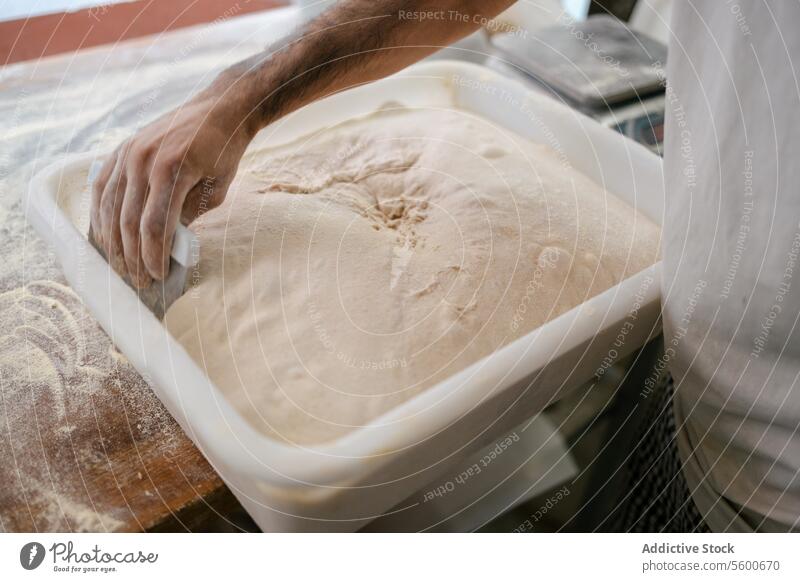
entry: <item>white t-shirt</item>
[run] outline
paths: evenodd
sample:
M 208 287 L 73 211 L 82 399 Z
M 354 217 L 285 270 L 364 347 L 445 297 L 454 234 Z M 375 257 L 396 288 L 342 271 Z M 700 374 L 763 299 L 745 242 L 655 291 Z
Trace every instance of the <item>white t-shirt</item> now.
M 666 212 L 663 231 L 665 356 L 675 379 L 678 443 L 692 497 L 714 531 L 784 531 L 800 528 L 800 215 L 800 2 L 679 1 L 674 3 L 668 69 L 667 129 L 665 146 Z

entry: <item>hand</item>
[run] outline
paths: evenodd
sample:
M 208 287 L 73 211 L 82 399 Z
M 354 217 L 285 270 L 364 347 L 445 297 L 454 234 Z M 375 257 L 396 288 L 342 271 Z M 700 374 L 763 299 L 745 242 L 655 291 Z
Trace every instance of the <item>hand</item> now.
M 140 288 L 167 276 L 173 236 L 179 219 L 187 225 L 204 211 L 216 207 L 223 201 L 241 158 L 255 131 L 245 123 L 246 114 L 236 113 L 235 98 L 228 101 L 216 91 L 206 91 L 142 129 L 118 147 L 105 162 L 93 186 L 91 220 L 95 241 L 105 249 L 110 264 L 121 275 L 128 275 L 133 284 Z

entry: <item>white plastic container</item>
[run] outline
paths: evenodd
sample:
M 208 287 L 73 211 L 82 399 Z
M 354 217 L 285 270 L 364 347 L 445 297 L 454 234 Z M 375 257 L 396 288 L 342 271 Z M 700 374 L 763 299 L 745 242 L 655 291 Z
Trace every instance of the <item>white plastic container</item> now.
M 446 473 L 455 469 L 473 452 L 499 438 L 618 359 L 640 347 L 659 330 L 659 264 L 644 270 L 390 411 L 369 426 L 349 433 L 338 441 L 301 449 L 276 442 L 248 426 L 203 372 L 85 240 L 89 202 L 82 190 L 62 178 L 88 169 L 96 154 L 86 154 L 53 164 L 34 178 L 30 188 L 26 214 L 41 236 L 52 244 L 69 282 L 118 347 L 143 376 L 263 530 L 355 530 Z M 388 79 L 335 96 L 301 110 L 258 136 L 273 144 L 375 109 L 389 100 L 410 105 L 455 106 L 472 111 L 533 140 L 553 146 L 573 166 L 660 224 L 664 197 L 661 160 L 646 149 L 562 105 L 488 69 L 471 64 L 439 61 L 420 64 Z M 623 323 L 632 323 L 622 335 Z

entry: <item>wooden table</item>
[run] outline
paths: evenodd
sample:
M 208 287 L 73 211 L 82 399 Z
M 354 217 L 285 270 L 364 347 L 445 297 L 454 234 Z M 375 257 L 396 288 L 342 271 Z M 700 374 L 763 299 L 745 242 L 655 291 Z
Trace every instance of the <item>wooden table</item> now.
M 218 475 L 174 421 L 143 380 L 112 344 L 66 283 L 53 254 L 36 235 L 24 219 L 25 196 L 30 178 L 41 167 L 67 153 L 114 146 L 135 128 L 176 105 L 209 80 L 209 73 L 255 52 L 295 24 L 292 10 L 252 15 L 200 27 L 0 69 L 0 531 L 37 531 L 246 530 L 255 528 Z

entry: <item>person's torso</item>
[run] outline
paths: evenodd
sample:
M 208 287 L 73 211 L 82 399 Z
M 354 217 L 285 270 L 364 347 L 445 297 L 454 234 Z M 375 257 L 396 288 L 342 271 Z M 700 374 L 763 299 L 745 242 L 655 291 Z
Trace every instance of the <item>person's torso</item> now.
M 800 2 L 701 2 L 675 1 L 668 63 L 667 124 L 665 152 L 666 205 L 662 245 L 665 357 L 675 378 L 679 446 L 692 496 L 713 530 L 793 529 L 800 523 L 800 303 L 800 30 Z

